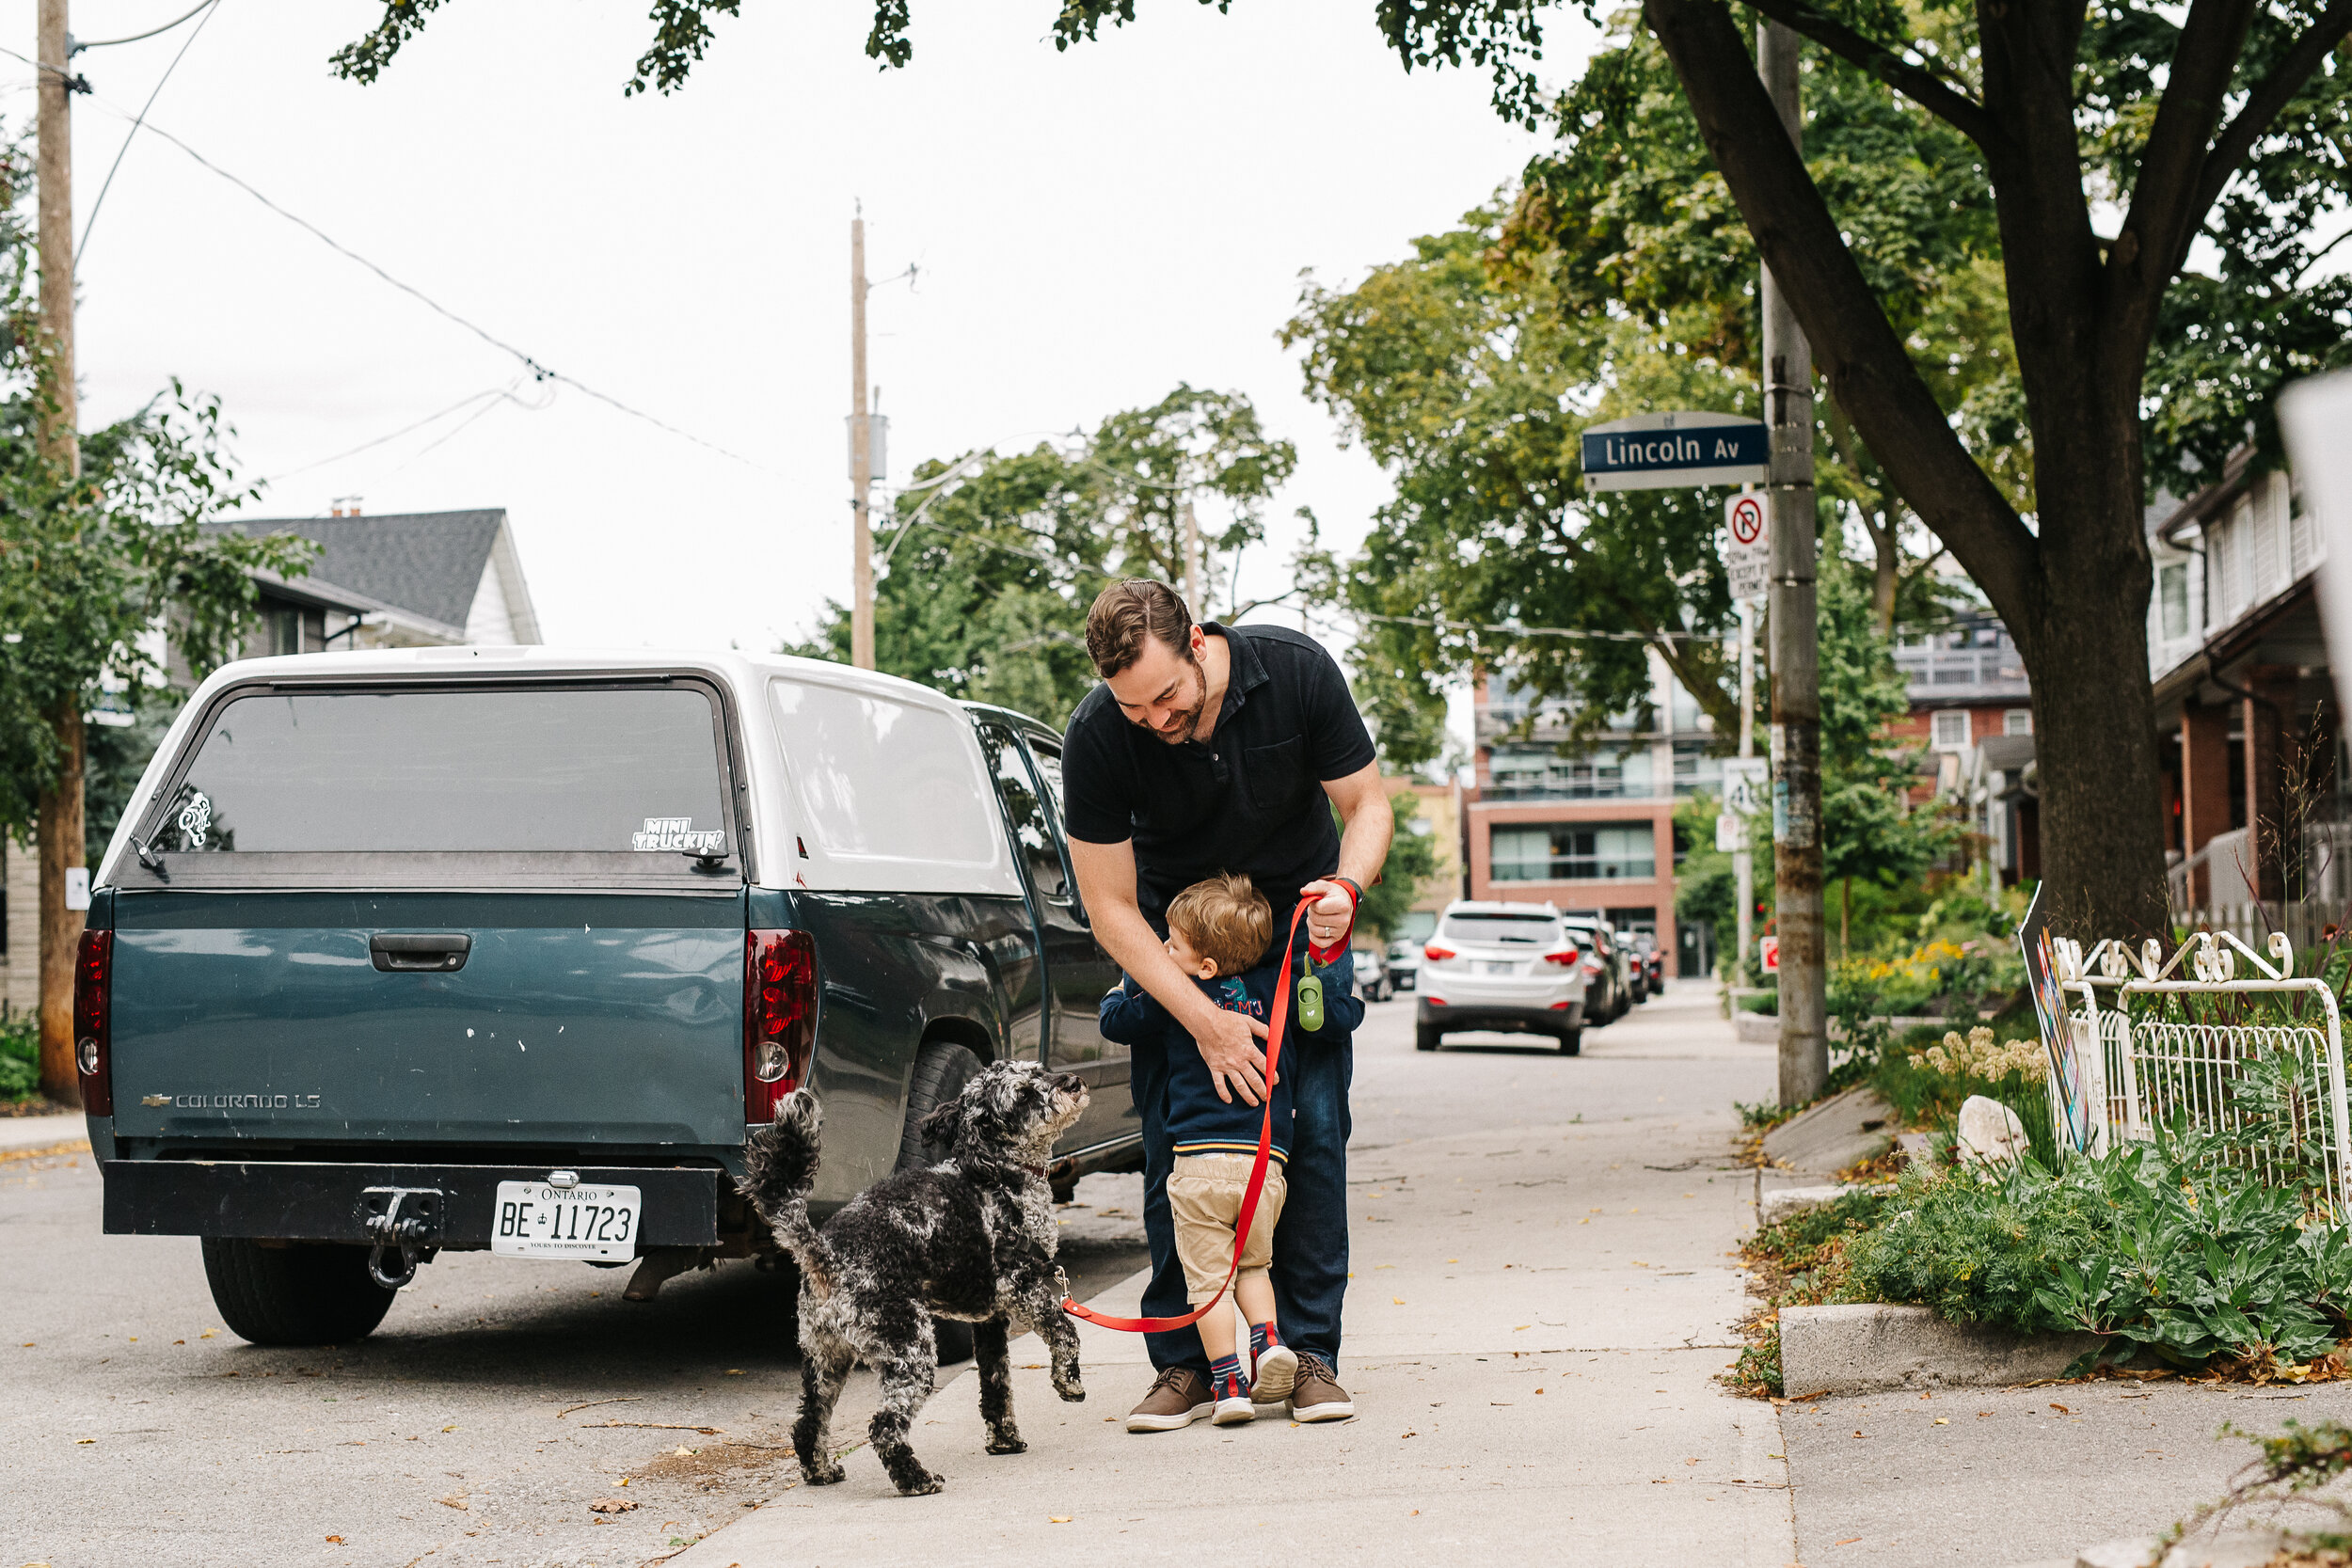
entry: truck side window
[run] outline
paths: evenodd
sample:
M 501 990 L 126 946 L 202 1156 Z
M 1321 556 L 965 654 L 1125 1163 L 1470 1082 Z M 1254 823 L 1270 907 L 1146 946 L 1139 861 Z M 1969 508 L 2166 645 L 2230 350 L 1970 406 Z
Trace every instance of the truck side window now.
M 996 781 L 997 788 L 1031 881 L 1041 897 L 1060 901 L 1070 896 L 1059 848 L 1046 816 L 1046 807 L 1030 774 L 1018 742 L 1009 732 L 992 725 L 979 728 L 980 741 Z

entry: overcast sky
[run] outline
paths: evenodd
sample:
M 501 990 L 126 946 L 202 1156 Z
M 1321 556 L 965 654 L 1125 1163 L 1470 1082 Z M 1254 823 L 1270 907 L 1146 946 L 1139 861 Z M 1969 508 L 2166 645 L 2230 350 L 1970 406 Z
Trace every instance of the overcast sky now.
M 755 463 L 734 462 L 566 388 L 524 383 L 348 459 L 320 461 L 516 381 L 518 362 L 324 245 L 153 135 L 133 141 L 83 253 L 79 349 L 85 426 L 120 416 L 174 377 L 224 398 L 245 467 L 274 482 L 260 515 L 312 515 L 355 493 L 369 512 L 508 508 L 547 639 L 557 643 L 766 648 L 809 628 L 826 596 L 848 596 L 848 220 L 862 198 L 875 278 L 919 262 L 919 282 L 874 292 L 870 370 L 890 420 L 894 475 L 923 457 L 1070 429 L 1191 384 L 1247 392 L 1303 460 L 1272 515 L 1311 505 L 1336 542 L 1353 545 L 1386 484 L 1299 393 L 1297 364 L 1273 341 L 1307 270 L 1349 282 L 1510 181 L 1537 143 L 1497 119 L 1476 72 L 1405 73 L 1377 40 L 1371 0 L 1236 0 L 1230 17 L 1186 0 L 1143 0 L 1139 24 L 1062 55 L 1045 38 L 1055 0 L 918 2 L 913 66 L 882 73 L 861 53 L 870 9 L 858 0 L 748 8 L 678 96 L 625 98 L 620 90 L 649 34 L 641 0 L 452 0 L 373 88 L 333 79 L 326 61 L 379 10 L 356 0 L 222 0 L 155 102 L 151 121 L 358 254 L 539 361 Z M 87 217 L 128 125 L 191 30 L 78 56 L 96 96 L 75 99 L 76 227 Z M 189 0 L 85 0 L 73 16 L 77 36 L 108 39 L 170 20 Z M 1591 38 L 1569 8 L 1551 13 L 1553 78 L 1571 76 Z M 1264 593 L 1290 550 L 1287 531 L 1244 562 L 1244 592 Z M 32 53 L 33 5 L 0 0 L 16 48 Z M 30 117 L 29 71 L 12 62 L 11 117 Z

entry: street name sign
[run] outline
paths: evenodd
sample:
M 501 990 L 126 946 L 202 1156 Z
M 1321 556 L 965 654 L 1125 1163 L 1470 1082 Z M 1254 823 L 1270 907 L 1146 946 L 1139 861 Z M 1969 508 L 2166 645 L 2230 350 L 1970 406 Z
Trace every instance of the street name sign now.
M 1587 492 L 1767 483 L 1770 439 L 1768 428 L 1757 420 L 1700 410 L 1637 415 L 1586 428 L 1581 436 L 1581 460 Z
M 1770 574 L 1770 534 L 1766 496 L 1751 491 L 1728 497 L 1725 507 L 1727 540 L 1724 556 L 1730 593 L 1735 600 L 1757 599 L 1767 595 Z
M 1723 762 L 1722 806 L 1716 824 L 1716 847 L 1720 852 L 1738 853 L 1750 847 L 1749 826 L 1751 816 L 1762 810 L 1770 765 L 1767 758 L 1728 758 Z

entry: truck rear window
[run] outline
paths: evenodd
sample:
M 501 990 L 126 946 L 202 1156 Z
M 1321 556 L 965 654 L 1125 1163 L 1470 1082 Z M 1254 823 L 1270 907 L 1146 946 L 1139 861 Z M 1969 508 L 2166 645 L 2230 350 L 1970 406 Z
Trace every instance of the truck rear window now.
M 172 852 L 643 852 L 667 855 L 703 844 L 725 848 L 723 780 L 712 701 L 700 688 L 561 689 L 290 693 L 273 690 L 236 697 L 219 709 L 153 832 L 153 848 Z

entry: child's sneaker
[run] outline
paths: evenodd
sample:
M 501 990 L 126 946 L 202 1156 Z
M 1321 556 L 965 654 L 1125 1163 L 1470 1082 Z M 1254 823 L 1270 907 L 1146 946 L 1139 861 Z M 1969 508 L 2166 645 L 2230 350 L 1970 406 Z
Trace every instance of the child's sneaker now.
M 1212 1386 L 1215 1407 L 1212 1417 L 1213 1424 L 1219 1426 L 1250 1422 L 1255 1416 L 1251 1390 L 1241 1383 L 1237 1372 L 1231 1372 L 1213 1380 Z
M 1257 1404 L 1278 1404 L 1289 1400 L 1295 1385 L 1298 1367 L 1298 1358 L 1295 1352 L 1279 1342 L 1273 1342 L 1255 1357 L 1254 1377 L 1249 1396 Z

